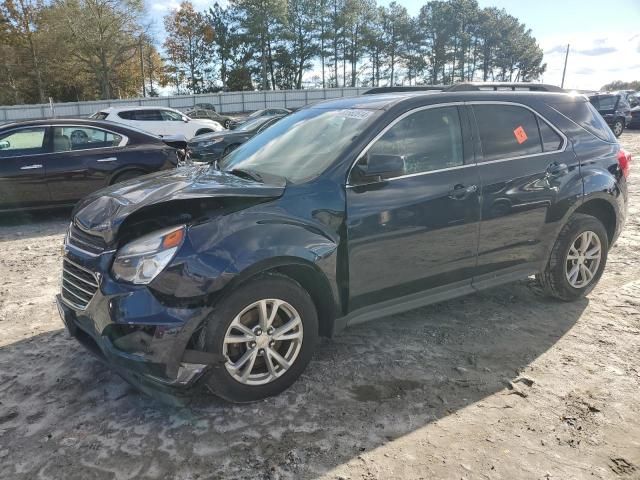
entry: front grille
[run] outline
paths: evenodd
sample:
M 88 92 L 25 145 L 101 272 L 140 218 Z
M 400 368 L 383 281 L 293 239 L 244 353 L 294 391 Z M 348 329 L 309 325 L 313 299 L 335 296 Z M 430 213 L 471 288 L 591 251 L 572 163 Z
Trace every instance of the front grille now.
M 67 239 L 68 244 L 72 245 L 84 251 L 95 254 L 100 254 L 107 249 L 106 242 L 100 237 L 86 233 L 81 230 L 72 224 L 69 230 L 68 241 Z
M 95 276 L 92 272 L 81 267 L 65 259 L 63 260 L 62 289 L 61 294 L 63 299 L 70 305 L 79 309 L 84 310 L 87 306 L 97 291 L 98 287 L 98 282 Z

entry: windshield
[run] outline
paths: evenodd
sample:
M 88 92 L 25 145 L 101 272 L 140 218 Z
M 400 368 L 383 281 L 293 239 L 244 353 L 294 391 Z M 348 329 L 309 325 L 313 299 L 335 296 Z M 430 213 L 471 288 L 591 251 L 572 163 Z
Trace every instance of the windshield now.
M 351 143 L 358 136 L 369 126 L 379 112 L 371 110 L 357 109 L 329 110 L 317 108 L 301 110 L 282 119 L 232 152 L 219 163 L 219 169 L 226 171 L 240 169 L 284 177 L 291 182 L 298 183 L 317 176 L 335 161 Z

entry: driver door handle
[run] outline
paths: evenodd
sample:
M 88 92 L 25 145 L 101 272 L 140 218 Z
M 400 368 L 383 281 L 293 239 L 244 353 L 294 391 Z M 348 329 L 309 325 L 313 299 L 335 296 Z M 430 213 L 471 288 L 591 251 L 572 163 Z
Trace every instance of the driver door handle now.
M 31 164 L 33 165 L 28 165 L 21 167 L 20 166 L 20 170 L 26 170 L 39 169 L 43 168 L 43 165 L 41 164 Z
M 117 161 L 117 157 L 107 157 L 109 158 L 104 158 L 96 160 L 97 162 L 101 163 Z
M 466 186 L 461 184 L 456 184 L 453 189 L 449 191 L 449 198 L 457 200 L 463 200 L 467 198 L 472 194 L 477 192 L 478 188 L 477 185 Z

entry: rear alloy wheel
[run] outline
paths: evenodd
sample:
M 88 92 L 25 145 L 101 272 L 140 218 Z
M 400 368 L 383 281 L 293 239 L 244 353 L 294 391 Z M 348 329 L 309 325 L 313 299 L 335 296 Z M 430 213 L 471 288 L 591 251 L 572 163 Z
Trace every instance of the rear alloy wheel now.
M 316 308 L 309 294 L 294 280 L 278 274 L 266 274 L 243 283 L 221 300 L 212 313 L 203 330 L 202 350 L 221 356 L 225 361 L 213 365 L 203 381 L 205 386 L 214 394 L 229 401 L 241 403 L 255 401 L 280 393 L 294 383 L 309 363 L 318 337 L 318 322 Z
M 229 129 L 230 125 L 230 121 L 229 120 L 225 120 L 223 125 L 225 129 Z
M 598 271 L 602 254 L 602 247 L 598 235 L 591 231 L 584 231 L 575 240 L 570 248 L 566 258 L 565 269 L 566 278 L 571 286 L 577 289 L 585 287 L 592 281 Z
M 539 283 L 547 294 L 558 299 L 568 301 L 575 300 L 586 295 L 595 287 L 601 276 L 606 264 L 608 249 L 608 235 L 601 221 L 592 216 L 584 214 L 574 214 L 560 232 L 553 248 L 546 269 L 536 276 Z
M 618 137 L 623 133 L 624 129 L 624 123 L 622 120 L 618 119 L 619 120 L 616 120 L 612 127 L 613 132 L 616 137 Z

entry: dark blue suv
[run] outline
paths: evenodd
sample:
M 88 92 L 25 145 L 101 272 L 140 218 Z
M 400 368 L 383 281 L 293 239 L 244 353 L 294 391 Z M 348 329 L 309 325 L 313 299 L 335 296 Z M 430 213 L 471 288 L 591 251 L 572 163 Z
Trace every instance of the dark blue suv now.
M 59 310 L 70 333 L 127 379 L 144 389 L 158 389 L 178 393 L 199 385 L 229 401 L 246 402 L 277 394 L 292 384 L 308 364 L 319 336 L 331 336 L 348 326 L 535 275 L 547 294 L 566 302 L 584 296 L 596 285 L 605 267 L 608 251 L 624 226 L 630 157 L 618 144 L 610 129 L 585 97 L 539 91 L 484 91 L 476 85 L 462 85 L 438 92 L 401 92 L 335 100 L 303 108 L 240 146 L 215 166 L 187 168 L 143 177 L 94 194 L 77 204 L 64 247 L 62 290 L 58 298 Z

